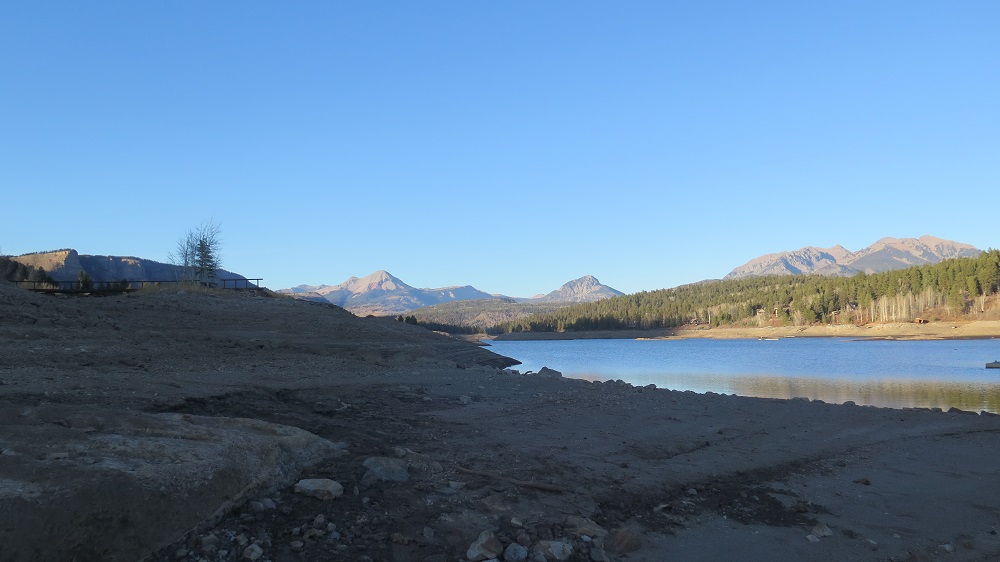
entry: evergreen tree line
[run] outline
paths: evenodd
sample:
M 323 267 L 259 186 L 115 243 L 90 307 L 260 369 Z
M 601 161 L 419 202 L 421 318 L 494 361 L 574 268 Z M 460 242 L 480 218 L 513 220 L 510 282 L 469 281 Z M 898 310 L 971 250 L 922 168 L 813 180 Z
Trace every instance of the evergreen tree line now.
M 952 315 L 987 315 L 1000 287 L 1000 251 L 991 249 L 974 258 L 951 259 L 939 263 L 868 275 L 860 273 L 852 277 L 800 276 L 773 276 L 703 282 L 667 289 L 637 293 L 569 307 L 508 322 L 491 331 L 499 333 L 530 331 L 569 331 L 670 328 L 690 323 L 702 323 L 712 325 L 805 325 L 819 323 L 864 323 L 913 321 L 930 312 Z
M 22 281 L 34 281 L 55 284 L 55 282 L 46 272 L 43 268 L 36 268 L 25 265 L 9 258 L 0 256 L 0 279 L 13 282 Z

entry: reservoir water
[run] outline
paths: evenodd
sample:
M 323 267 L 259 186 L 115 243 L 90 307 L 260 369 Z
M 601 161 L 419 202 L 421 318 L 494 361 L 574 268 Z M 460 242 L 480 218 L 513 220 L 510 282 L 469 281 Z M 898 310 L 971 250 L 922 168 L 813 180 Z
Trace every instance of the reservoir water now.
M 897 408 L 915 407 L 987 411 L 1000 414 L 1000 370 L 984 368 L 986 363 L 1000 358 L 1000 340 L 947 340 L 925 341 L 859 340 L 829 338 L 788 338 L 777 340 L 721 340 L 699 339 L 636 340 L 489 341 L 492 351 L 523 362 L 515 368 L 523 372 L 547 366 L 562 372 L 564 376 L 597 380 L 622 380 L 640 386 L 652 384 L 662 388 L 787 399 L 801 397 L 833 403 L 852 401 L 858 404 Z

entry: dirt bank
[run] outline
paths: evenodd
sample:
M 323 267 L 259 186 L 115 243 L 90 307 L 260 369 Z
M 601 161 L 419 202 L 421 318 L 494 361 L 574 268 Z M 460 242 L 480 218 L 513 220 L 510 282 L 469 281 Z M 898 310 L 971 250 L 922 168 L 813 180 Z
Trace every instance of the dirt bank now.
M 518 374 L 487 350 L 398 322 L 356 318 L 336 308 L 286 299 L 169 293 L 86 299 L 34 296 L 0 284 L 0 538 L 4 560 L 340 560 L 447 561 L 467 559 L 477 539 L 481 560 L 507 549 L 506 559 L 630 560 L 992 560 L 1000 556 L 1000 486 L 999 417 L 706 395 Z M 300 478 L 336 480 L 344 495 L 323 500 L 293 490 Z

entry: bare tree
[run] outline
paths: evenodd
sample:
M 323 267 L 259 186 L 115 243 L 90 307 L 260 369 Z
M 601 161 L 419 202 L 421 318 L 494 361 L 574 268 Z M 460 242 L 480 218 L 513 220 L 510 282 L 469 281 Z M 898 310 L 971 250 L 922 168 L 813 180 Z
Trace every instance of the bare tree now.
M 190 230 L 178 240 L 175 252 L 169 256 L 172 263 L 182 268 L 181 278 L 185 280 L 194 281 L 204 284 L 213 284 L 221 264 L 221 227 L 215 221 L 207 221 Z

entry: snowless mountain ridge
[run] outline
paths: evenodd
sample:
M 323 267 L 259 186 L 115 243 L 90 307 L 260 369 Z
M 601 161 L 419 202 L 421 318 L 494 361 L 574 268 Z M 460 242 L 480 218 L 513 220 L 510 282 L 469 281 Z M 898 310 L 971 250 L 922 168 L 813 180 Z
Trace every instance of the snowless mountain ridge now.
M 852 252 L 839 245 L 828 248 L 805 247 L 798 250 L 769 254 L 755 258 L 731 271 L 724 279 L 733 279 L 757 276 L 815 274 L 837 276 L 849 276 L 862 272 L 869 274 L 920 265 L 937 263 L 946 259 L 964 257 L 974 257 L 980 254 L 981 250 L 966 244 L 925 235 L 918 238 L 882 238 L 871 245 L 856 252 Z
M 314 301 L 331 303 L 342 307 L 356 314 L 393 315 L 441 303 L 462 300 L 488 299 L 497 297 L 510 298 L 481 291 L 469 285 L 429 289 L 412 287 L 384 270 L 379 270 L 363 278 L 353 277 L 338 285 L 300 285 L 290 289 L 283 289 L 279 292 Z M 513 299 L 524 302 L 588 302 L 619 295 L 623 293 L 600 283 L 594 276 L 588 275 L 569 282 L 559 288 L 543 296 L 526 299 Z

